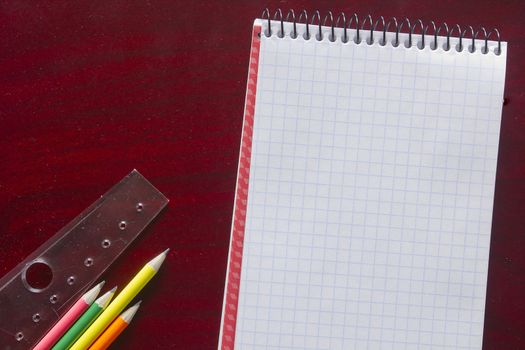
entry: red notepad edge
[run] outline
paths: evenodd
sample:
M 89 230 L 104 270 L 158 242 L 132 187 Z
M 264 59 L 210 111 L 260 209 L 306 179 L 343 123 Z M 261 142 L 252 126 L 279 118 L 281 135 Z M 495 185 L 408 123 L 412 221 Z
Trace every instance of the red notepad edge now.
M 252 34 L 245 106 L 237 177 L 232 225 L 229 250 L 223 306 L 219 339 L 219 350 L 234 350 L 235 336 L 242 260 L 249 181 L 255 106 L 260 45 L 261 25 L 254 23 Z

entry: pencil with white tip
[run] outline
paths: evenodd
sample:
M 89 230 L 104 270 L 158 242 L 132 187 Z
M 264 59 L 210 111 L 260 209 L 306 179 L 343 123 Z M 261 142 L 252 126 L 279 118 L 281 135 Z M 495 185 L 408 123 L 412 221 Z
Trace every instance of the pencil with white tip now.
M 73 345 L 70 349 L 73 350 L 86 350 L 102 333 L 123 310 L 155 275 L 160 268 L 168 253 L 169 249 L 160 254 L 145 265 L 116 297 L 114 300 Z
M 53 347 L 52 350 L 65 350 L 69 348 L 81 335 L 96 319 L 103 311 L 107 307 L 113 296 L 117 288 L 117 286 L 104 294 L 95 301 L 88 309 L 75 323 Z
M 120 315 L 102 334 L 88 350 L 106 350 L 118 337 L 127 327 L 131 322 L 137 311 L 140 306 L 140 301 L 129 308 Z
M 37 344 L 32 350 L 46 350 L 51 348 L 62 336 L 75 322 L 90 306 L 95 301 L 105 283 L 106 282 L 102 281 L 80 297 L 78 301 L 71 307 Z

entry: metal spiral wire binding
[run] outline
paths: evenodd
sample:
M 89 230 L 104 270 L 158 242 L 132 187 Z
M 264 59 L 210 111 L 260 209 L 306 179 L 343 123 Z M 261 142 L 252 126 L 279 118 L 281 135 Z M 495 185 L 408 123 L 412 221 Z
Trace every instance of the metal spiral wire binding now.
M 346 17 L 344 13 L 340 13 L 336 21 L 335 27 L 339 27 L 339 23 L 342 18 L 343 24 L 343 30 L 344 36 L 343 34 L 342 41 L 343 43 L 347 43 L 348 41 L 347 31 L 346 24 Z
M 382 35 L 378 42 L 382 46 L 387 45 L 386 35 L 390 28 L 395 32 L 395 38 L 391 45 L 395 47 L 399 46 L 399 35 L 405 27 L 408 32 L 408 40 L 403 44 L 407 49 L 413 46 L 413 36 L 416 29 L 420 29 L 420 41 L 415 43 L 419 49 L 424 49 L 426 45 L 426 36 L 430 35 L 434 38 L 430 43 L 430 49 L 434 50 L 438 49 L 438 37 L 441 32 L 446 39 L 443 49 L 447 51 L 451 49 L 450 37 L 456 32 L 459 41 L 455 48 L 458 52 L 462 52 L 464 48 L 463 39 L 467 39 L 467 33 L 471 42 L 467 47 L 468 51 L 472 53 L 476 51 L 476 39 L 484 40 L 484 44 L 481 48 L 481 53 L 488 54 L 488 40 L 495 34 L 498 45 L 494 52 L 497 55 L 501 54 L 501 39 L 499 31 L 495 28 L 489 32 L 482 26 L 476 32 L 471 25 L 463 29 L 457 24 L 450 28 L 446 22 L 438 26 L 432 21 L 426 25 L 418 18 L 412 25 L 408 18 L 403 18 L 399 23 L 395 16 L 387 20 L 382 15 L 374 22 L 372 15 L 367 15 L 360 25 L 359 16 L 354 12 L 347 22 L 346 13 L 340 12 L 334 22 L 334 14 L 330 11 L 322 18 L 320 11 L 315 11 L 310 20 L 306 10 L 302 10 L 297 18 L 294 10 L 289 10 L 285 18 L 281 9 L 277 9 L 272 17 L 269 9 L 264 9 L 261 18 L 267 21 L 267 28 L 264 34 L 268 37 L 273 36 L 271 20 L 280 21 L 277 36 L 282 39 L 285 35 L 284 30 L 284 22 L 292 22 L 293 29 L 289 36 L 294 39 L 298 37 L 297 28 L 297 23 L 304 24 L 306 29 L 303 37 L 306 41 L 311 39 L 310 25 L 317 27 L 314 37 L 319 41 L 323 40 L 322 26 L 330 27 L 329 41 L 336 42 L 335 28 L 343 28 L 342 42 L 347 43 L 350 39 L 348 35 L 349 28 L 355 30 L 354 43 L 361 44 L 361 32 L 369 29 L 369 36 L 366 41 L 368 45 L 374 44 L 374 33 L 382 28 Z M 365 29 L 367 23 L 369 28 Z M 432 33 L 428 33 L 431 28 Z
M 309 40 L 310 38 L 309 26 L 308 21 L 308 15 L 306 11 L 307 10 L 303 10 L 300 15 L 298 21 L 300 22 L 300 24 L 304 14 L 304 17 L 306 25 L 306 30 L 305 34 L 304 39 Z M 295 23 L 294 24 L 295 26 Z
M 297 34 L 296 21 L 295 13 L 293 9 L 291 9 L 288 13 L 286 17 L 286 21 L 289 22 L 290 17 L 291 18 L 293 22 L 293 31 L 291 35 L 291 36 L 293 39 L 297 38 Z
M 330 10 L 324 18 L 323 22 L 323 26 L 326 26 L 326 23 L 329 18 L 330 20 L 330 29 L 331 27 L 329 39 L 332 43 L 333 42 L 336 40 L 335 37 L 335 31 L 333 17 L 333 16 Z

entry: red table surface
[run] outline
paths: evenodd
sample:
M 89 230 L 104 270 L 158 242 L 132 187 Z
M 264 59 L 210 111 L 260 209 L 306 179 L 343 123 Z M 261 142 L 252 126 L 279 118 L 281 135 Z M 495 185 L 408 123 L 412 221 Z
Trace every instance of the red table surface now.
M 19 0 L 0 2 L 0 275 L 8 271 L 135 167 L 172 200 L 168 207 L 106 274 L 108 285 L 123 284 L 147 260 L 167 247 L 173 248 L 164 268 L 142 294 L 143 307 L 130 327 L 118 341 L 115 348 L 140 349 L 212 349 L 217 348 L 232 212 L 252 23 L 264 7 L 357 12 L 361 15 L 392 16 L 499 28 L 509 47 L 496 188 L 483 349 L 525 349 L 525 70 L 523 65 L 525 54 L 525 4 L 521 1 L 463 1 L 360 1 L 265 2 L 129 1 L 125 0 L 36 2 Z

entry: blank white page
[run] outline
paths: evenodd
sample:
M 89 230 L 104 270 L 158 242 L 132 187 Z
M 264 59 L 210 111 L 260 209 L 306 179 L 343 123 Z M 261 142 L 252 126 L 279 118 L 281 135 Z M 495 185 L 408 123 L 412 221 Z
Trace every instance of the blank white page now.
M 451 39 L 452 50 L 443 51 L 444 38 L 439 38 L 438 50 L 427 48 L 392 46 L 393 34 L 389 32 L 387 46 L 365 44 L 369 33 L 362 31 L 363 43 L 341 43 L 342 30 L 336 30 L 336 42 L 328 41 L 329 28 L 323 28 L 323 41 L 313 38 L 318 28 L 311 25 L 312 40 L 301 38 L 305 26 L 298 25 L 299 39 L 290 39 L 291 25 L 285 22 L 285 38 L 277 37 L 279 22 L 272 22 L 272 37 L 261 36 L 247 207 L 234 349 L 481 349 L 482 340 L 490 238 L 507 47 L 503 42 L 501 55 L 494 54 L 495 42 L 489 42 L 489 53 L 483 55 L 480 40 L 474 53 L 454 50 L 459 39 Z M 255 21 L 266 30 L 266 22 Z M 408 38 L 401 35 L 401 44 Z

